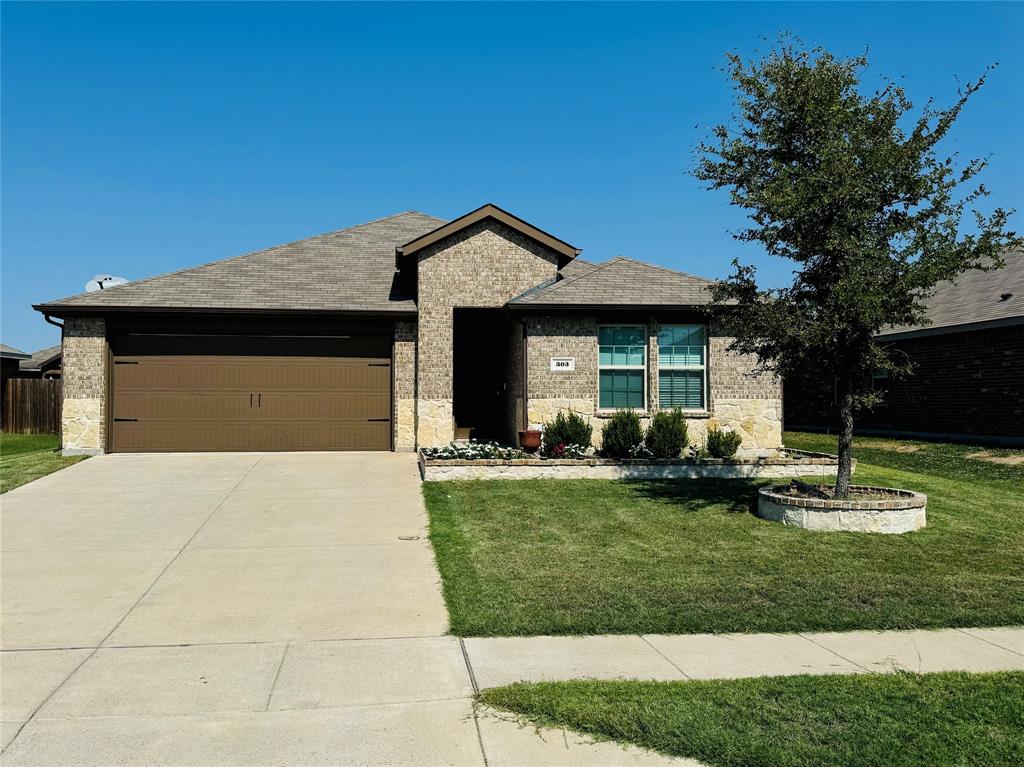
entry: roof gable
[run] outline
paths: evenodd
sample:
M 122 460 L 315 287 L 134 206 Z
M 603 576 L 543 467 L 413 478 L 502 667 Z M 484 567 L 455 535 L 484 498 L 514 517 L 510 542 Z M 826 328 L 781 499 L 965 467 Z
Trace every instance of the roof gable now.
M 230 311 L 415 312 L 415 300 L 410 288 L 397 278 L 392 259 L 395 246 L 437 228 L 444 221 L 418 212 L 406 212 L 364 224 L 219 261 L 37 305 L 35 309 L 59 316 L 77 311 L 158 310 L 193 311 Z
M 689 307 L 711 304 L 711 280 L 620 256 L 598 265 L 576 270 L 557 281 L 528 291 L 509 302 L 513 306 L 559 306 L 574 307 L 654 306 Z
M 485 204 L 479 208 L 419 236 L 395 248 L 396 264 L 405 256 L 410 256 L 481 221 L 494 219 L 549 248 L 559 254 L 561 262 L 565 263 L 576 257 L 582 251 L 565 242 L 492 204 Z

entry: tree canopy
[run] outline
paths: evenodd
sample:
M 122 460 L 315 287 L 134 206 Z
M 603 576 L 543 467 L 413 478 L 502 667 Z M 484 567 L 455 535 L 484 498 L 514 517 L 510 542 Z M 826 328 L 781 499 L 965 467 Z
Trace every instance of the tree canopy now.
M 761 243 L 769 254 L 797 262 L 792 285 L 772 291 L 758 287 L 755 268 L 733 261 L 734 273 L 715 288 L 720 320 L 734 338 L 733 350 L 757 355 L 762 367 L 783 375 L 812 368 L 838 383 L 841 410 L 875 405 L 881 395 L 871 387 L 871 372 L 885 368 L 895 376 L 911 373 L 908 362 L 875 335 L 887 326 L 925 324 L 924 300 L 938 281 L 951 280 L 966 270 L 999 268 L 1009 248 L 1022 242 L 1007 226 L 1012 211 L 997 208 L 986 214 L 977 205 L 989 193 L 977 178 L 988 162 L 985 158 L 965 160 L 939 152 L 939 144 L 949 133 L 970 98 L 982 88 L 992 69 L 960 89 L 950 107 L 938 108 L 931 100 L 916 112 L 902 87 L 892 82 L 866 94 L 860 80 L 868 65 L 867 57 L 838 58 L 820 48 L 807 49 L 786 36 L 763 58 L 750 60 L 728 53 L 726 68 L 737 95 L 731 122 L 713 127 L 710 136 L 699 145 L 694 175 L 713 189 L 728 189 L 733 204 L 747 211 L 751 224 L 734 235 L 739 240 Z

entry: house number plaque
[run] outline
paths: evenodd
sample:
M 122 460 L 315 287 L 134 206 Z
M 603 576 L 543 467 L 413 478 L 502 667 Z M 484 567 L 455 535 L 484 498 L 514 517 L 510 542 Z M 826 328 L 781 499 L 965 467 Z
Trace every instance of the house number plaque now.
M 575 371 L 575 358 L 571 357 L 552 357 L 550 360 L 550 371 Z

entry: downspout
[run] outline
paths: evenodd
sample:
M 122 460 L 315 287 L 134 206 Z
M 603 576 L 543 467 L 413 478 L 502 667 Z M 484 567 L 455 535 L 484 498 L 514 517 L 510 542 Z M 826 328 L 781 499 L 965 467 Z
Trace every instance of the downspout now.
M 48 314 L 43 313 L 44 319 L 47 323 L 61 329 L 61 380 L 60 384 L 61 390 L 59 416 L 60 442 L 60 448 L 63 449 L 63 425 L 64 377 L 65 367 L 63 355 L 64 329 L 64 324 L 57 322 Z

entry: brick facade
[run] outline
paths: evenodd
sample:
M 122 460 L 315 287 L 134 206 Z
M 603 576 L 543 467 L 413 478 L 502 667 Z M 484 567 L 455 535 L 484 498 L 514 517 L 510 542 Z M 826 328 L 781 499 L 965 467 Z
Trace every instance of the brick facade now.
M 475 308 L 500 308 L 512 298 L 557 276 L 557 254 L 498 221 L 486 220 L 473 225 L 418 253 L 417 442 L 420 447 L 445 444 L 454 438 L 454 422 L 452 406 L 453 385 L 454 309 L 458 307 Z
M 395 322 L 393 350 L 393 430 L 394 450 L 399 451 L 413 451 L 416 445 L 415 428 L 415 418 L 416 332 L 416 322 Z
M 68 317 L 64 324 L 62 347 L 63 388 L 62 417 L 62 446 L 65 454 L 100 454 L 106 449 L 106 426 L 108 366 L 108 351 L 105 320 L 101 318 Z
M 855 413 L 855 427 L 858 431 L 929 436 L 944 438 L 1024 442 L 1024 324 L 1010 327 L 913 337 L 893 342 L 915 365 L 915 374 L 903 381 L 889 381 L 884 403 L 872 411 Z M 823 380 L 815 370 L 787 379 L 785 390 L 785 416 L 787 428 L 835 431 L 837 427 L 834 386 Z
M 607 416 L 598 411 L 598 317 L 590 315 L 538 315 L 523 319 L 527 329 L 527 354 L 528 418 L 531 428 L 540 428 L 562 410 L 571 410 L 585 417 L 594 427 L 594 442 L 599 444 L 601 430 Z M 708 352 L 709 410 L 689 417 L 690 442 L 701 444 L 709 426 L 730 426 L 743 436 L 742 453 L 770 452 L 782 444 L 781 422 L 782 396 L 780 383 L 776 376 L 755 373 L 753 359 L 725 351 L 730 340 L 711 329 Z M 647 374 L 648 408 L 641 416 L 645 425 L 658 406 L 658 378 L 657 319 L 648 318 L 629 318 L 628 323 L 643 323 L 647 328 Z M 554 372 L 550 370 L 550 357 L 574 357 L 575 371 Z

